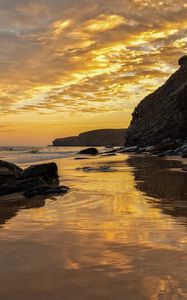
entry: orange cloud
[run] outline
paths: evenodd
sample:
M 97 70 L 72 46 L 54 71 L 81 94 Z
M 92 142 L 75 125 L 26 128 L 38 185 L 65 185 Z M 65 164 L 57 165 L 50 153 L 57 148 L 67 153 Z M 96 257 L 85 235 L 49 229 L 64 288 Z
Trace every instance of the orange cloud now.
M 58 119 L 57 124 L 62 125 L 58 120 L 64 118 L 64 129 L 65 123 L 72 124 L 72 129 L 67 132 L 73 133 L 73 126 L 83 128 L 83 117 L 87 120 L 98 115 L 99 122 L 98 126 L 103 127 L 102 119 L 106 122 L 104 127 L 115 126 L 124 127 L 128 125 L 133 109 L 142 98 L 160 85 L 177 67 L 177 61 L 180 56 L 186 53 L 187 47 L 187 23 L 185 17 L 187 10 L 185 0 L 181 1 L 180 8 L 174 0 L 168 0 L 167 5 L 162 0 L 157 4 L 152 0 L 143 1 L 131 0 L 114 0 L 80 1 L 54 0 L 53 4 L 49 1 L 41 1 L 40 5 L 36 1 L 31 1 L 15 0 L 11 6 L 6 2 L 0 4 L 0 40 L 1 44 L 0 55 L 0 110 L 1 116 L 6 123 L 14 117 L 15 124 L 22 124 L 22 121 L 27 119 L 42 123 L 54 121 L 55 115 Z M 112 117 L 120 114 L 120 122 Z M 19 132 L 23 127 L 17 126 Z
M 102 32 L 113 29 L 125 23 L 127 23 L 126 22 L 125 18 L 119 15 L 109 15 L 101 14 L 103 15 L 99 15 L 96 19 L 94 19 L 87 21 L 84 25 L 85 30 L 95 33 L 100 32 Z

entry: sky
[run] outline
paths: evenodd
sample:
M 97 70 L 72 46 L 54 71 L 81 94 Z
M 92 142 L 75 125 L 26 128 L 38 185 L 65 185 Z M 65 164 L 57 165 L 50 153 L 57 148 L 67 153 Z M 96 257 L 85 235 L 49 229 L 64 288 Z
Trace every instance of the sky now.
M 84 131 L 101 128 L 127 128 L 131 119 L 131 115 L 135 107 L 145 96 L 153 91 L 165 81 L 178 67 L 178 60 L 182 55 L 187 54 L 187 0 L 167 0 L 163 1 L 149 0 L 39 0 L 0 0 L 0 141 L 0 145 L 41 145 L 50 144 L 53 139 L 77 134 Z

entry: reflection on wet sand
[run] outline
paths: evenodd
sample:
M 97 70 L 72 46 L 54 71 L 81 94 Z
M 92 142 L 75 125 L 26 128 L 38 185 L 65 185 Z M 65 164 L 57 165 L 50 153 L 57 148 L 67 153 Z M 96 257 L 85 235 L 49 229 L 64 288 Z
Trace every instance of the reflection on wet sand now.
M 8 220 L 0 229 L 0 298 L 8 300 L 31 300 L 35 299 L 46 300 L 114 300 L 183 300 L 187 299 L 186 261 L 187 257 L 187 248 L 186 227 L 171 214 L 166 214 L 162 208 L 162 195 L 158 193 L 160 181 L 156 180 L 153 184 L 153 190 L 149 192 L 138 188 L 137 183 L 144 182 L 149 174 L 149 170 L 151 164 L 154 173 L 152 162 L 147 162 L 146 166 L 123 155 L 113 158 L 94 158 L 87 161 L 77 161 L 69 159 L 58 160 L 58 164 L 63 183 L 71 187 L 71 192 L 63 197 L 59 197 L 53 202 L 51 198 L 41 207 L 32 209 L 20 210 L 16 217 Z M 79 169 L 89 166 L 95 168 L 111 165 L 115 167 L 115 172 L 83 172 Z M 171 203 L 181 201 L 185 183 L 183 180 L 178 186 L 180 196 L 175 200 L 174 193 L 166 192 L 168 204 L 171 196 Z M 155 171 L 155 178 L 166 169 L 161 162 L 162 171 Z M 165 172 L 166 180 L 168 182 L 170 172 Z M 143 174 L 136 177 L 137 171 Z
M 49 197 L 44 196 L 36 197 L 32 199 L 26 199 L 19 193 L 15 194 L 12 194 L 5 196 L 0 197 L 0 226 L 6 223 L 10 219 L 15 217 L 19 211 L 24 209 L 39 208 L 44 206 L 46 201 Z
M 181 169 L 182 163 L 178 161 L 166 160 L 155 157 L 142 157 L 132 156 L 127 161 L 129 165 L 133 167 L 133 171 L 137 189 L 143 192 L 150 197 L 154 197 L 154 202 L 162 209 L 165 214 L 169 214 L 175 217 L 186 217 L 183 221 L 187 223 L 187 172 L 179 172 L 179 167 Z M 155 198 L 159 200 L 160 201 L 155 201 Z

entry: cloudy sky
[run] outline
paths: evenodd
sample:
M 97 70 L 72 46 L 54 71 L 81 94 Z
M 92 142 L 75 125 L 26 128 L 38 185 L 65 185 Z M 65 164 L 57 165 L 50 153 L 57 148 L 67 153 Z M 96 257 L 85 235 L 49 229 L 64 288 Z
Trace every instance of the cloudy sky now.
M 163 1 L 149 0 L 32 0 L 0 0 L 0 132 L 0 144 L 12 145 L 17 144 L 49 144 L 53 138 L 77 134 L 82 131 L 98 128 L 122 128 L 127 127 L 130 121 L 132 111 L 145 95 L 151 92 L 166 80 L 166 78 L 178 68 L 177 63 L 179 57 L 187 53 L 187 0 L 167 0 Z

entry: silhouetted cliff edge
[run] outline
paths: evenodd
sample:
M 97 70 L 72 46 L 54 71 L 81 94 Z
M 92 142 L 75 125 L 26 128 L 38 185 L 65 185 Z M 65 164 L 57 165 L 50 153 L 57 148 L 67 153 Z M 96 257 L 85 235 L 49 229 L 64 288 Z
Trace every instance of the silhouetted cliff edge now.
M 184 139 L 187 135 L 187 56 L 183 56 L 179 61 L 180 68 L 166 81 L 166 83 L 154 92 L 146 97 L 144 99 L 136 108 L 133 113 L 132 120 L 127 132 L 127 139 L 125 145 L 130 146 L 136 145 L 141 146 L 154 145 L 159 143 L 165 139 Z
M 109 146 L 107 145 L 114 146 L 120 146 L 124 145 L 124 143 L 126 136 L 126 130 L 124 129 L 101 129 L 99 130 L 95 130 L 82 133 L 78 136 L 69 137 L 65 138 L 60 138 L 53 141 L 53 145 L 56 146 Z

